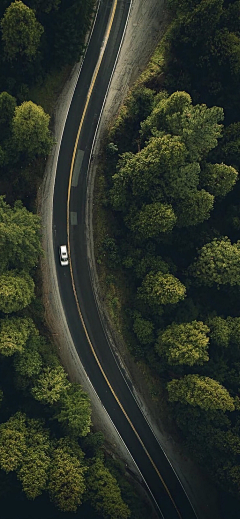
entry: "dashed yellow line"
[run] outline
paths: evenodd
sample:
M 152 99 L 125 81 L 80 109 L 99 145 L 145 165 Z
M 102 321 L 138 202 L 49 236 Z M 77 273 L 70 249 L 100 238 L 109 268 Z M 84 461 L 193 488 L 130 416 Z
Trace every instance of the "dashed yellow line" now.
M 86 337 L 94 357 L 105 380 L 114 397 L 135 434 L 143 448 L 156 472 L 174 506 L 180 519 L 182 519 L 182 517 L 159 471 L 147 450 L 137 431 L 132 423 L 120 401 L 114 391 L 103 369 L 92 344 L 81 312 L 74 281 L 71 259 L 70 242 L 70 230 L 69 221 L 71 188 L 74 164 L 76 155 L 79 138 L 82 128 L 89 103 L 96 80 L 106 47 L 108 41 L 114 18 L 117 6 L 118 0 L 114 0 L 113 6 L 105 35 L 104 42 L 101 48 L 100 53 L 87 96 L 76 139 L 72 158 L 69 178 L 67 204 L 67 237 L 69 256 L 69 263 L 73 290 L 78 311 Z

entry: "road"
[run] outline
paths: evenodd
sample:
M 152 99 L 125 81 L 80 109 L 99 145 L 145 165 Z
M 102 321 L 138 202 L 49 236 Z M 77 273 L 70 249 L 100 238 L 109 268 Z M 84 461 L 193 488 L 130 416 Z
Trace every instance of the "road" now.
M 110 349 L 99 315 L 92 288 L 87 255 L 86 230 L 86 207 L 87 173 L 91 147 L 106 90 L 116 57 L 129 10 L 129 2 L 122 0 L 102 0 L 92 35 L 72 101 L 64 131 L 60 149 L 54 192 L 53 209 L 53 239 L 59 287 L 62 301 L 70 332 L 80 359 L 102 402 L 137 464 L 158 508 L 159 516 L 165 519 L 195 519 L 196 515 L 178 479 L 138 406 Z M 72 275 L 69 268 L 60 267 L 58 255 L 58 245 L 67 243 L 68 199 L 68 191 L 70 196 L 69 201 L 69 241 L 71 257 Z M 113 4 L 116 6 L 108 41 L 94 84 L 90 86 L 104 38 Z M 84 110 L 85 114 L 77 146 L 75 163 L 71 184 L 69 189 L 69 178 L 77 133 Z M 91 90 L 91 96 L 86 109 L 86 102 L 89 89 Z M 79 308 L 81 312 L 82 320 L 80 319 Z

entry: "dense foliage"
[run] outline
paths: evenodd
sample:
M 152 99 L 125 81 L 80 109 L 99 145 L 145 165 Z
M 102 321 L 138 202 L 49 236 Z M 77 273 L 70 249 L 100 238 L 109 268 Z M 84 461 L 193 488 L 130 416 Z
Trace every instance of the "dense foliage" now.
M 134 355 L 148 364 L 153 373 L 157 391 L 157 379 L 160 387 L 165 386 L 170 409 L 188 448 L 221 485 L 240 497 L 239 431 L 240 419 L 239 387 L 240 383 L 240 289 L 239 266 L 240 214 L 238 173 L 240 165 L 240 101 L 239 97 L 240 61 L 240 2 L 224 0 L 169 0 L 172 22 L 149 67 L 127 98 L 110 130 L 105 150 L 104 176 L 98 184 L 104 190 L 104 208 L 108 216 L 107 236 L 98 249 L 99 263 L 105 262 L 111 273 L 111 283 L 121 275 L 127 287 L 123 295 L 118 284 L 118 293 L 123 299 L 128 342 Z

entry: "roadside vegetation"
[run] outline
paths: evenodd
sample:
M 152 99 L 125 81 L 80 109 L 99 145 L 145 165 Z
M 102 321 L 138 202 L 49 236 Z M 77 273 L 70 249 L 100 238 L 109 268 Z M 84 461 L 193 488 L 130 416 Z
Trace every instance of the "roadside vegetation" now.
M 193 456 L 221 487 L 240 498 L 240 402 L 239 397 L 240 375 L 240 218 L 239 191 L 240 143 L 240 2 L 224 0 L 169 0 L 168 5 L 172 15 L 172 22 L 146 70 L 126 99 L 108 134 L 97 181 L 96 199 L 101 220 L 96 223 L 96 254 L 100 277 L 104 284 L 105 298 L 116 326 L 125 338 L 130 351 L 144 372 L 151 373 L 152 394 L 163 398 L 181 439 Z
M 79 384 L 70 383 L 57 355 L 44 321 L 44 314 L 41 298 L 41 277 L 39 269 L 39 259 L 42 254 L 40 220 L 36 212 L 36 195 L 43 176 L 45 160 L 54 145 L 49 114 L 53 114 L 54 103 L 71 68 L 83 53 L 86 33 L 90 26 L 95 6 L 95 0 L 30 0 L 25 2 L 3 0 L 0 6 L 0 291 L 0 445 L 1 518 L 6 519 L 41 517 L 81 517 L 114 519 L 131 517 L 130 507 L 134 514 L 143 519 L 151 514 L 142 501 L 140 507 L 138 491 L 128 481 L 123 464 L 114 462 L 106 453 L 103 434 L 92 429 L 90 400 Z

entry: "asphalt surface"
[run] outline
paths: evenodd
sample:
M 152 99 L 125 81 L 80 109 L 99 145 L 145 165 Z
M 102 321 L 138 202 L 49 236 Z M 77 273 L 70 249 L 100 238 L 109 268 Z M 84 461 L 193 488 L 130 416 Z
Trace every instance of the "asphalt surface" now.
M 177 477 L 140 410 L 110 348 L 97 308 L 92 287 L 87 256 L 86 230 L 86 215 L 87 171 L 92 143 L 103 101 L 119 47 L 129 8 L 129 1 L 119 0 L 109 38 L 85 117 L 78 144 L 79 175 L 74 172 L 70 202 L 70 241 L 71 259 L 75 286 L 81 311 L 90 340 L 109 382 L 129 419 L 124 414 L 101 372 L 92 352 L 80 319 L 73 291 L 69 267 L 61 267 L 59 262 L 58 246 L 67 243 L 67 197 L 70 169 L 74 146 L 80 121 L 104 36 L 113 0 L 102 0 L 91 39 L 72 101 L 65 127 L 60 150 L 54 191 L 53 212 L 53 240 L 56 257 L 57 271 L 60 293 L 70 332 L 80 359 L 98 395 L 137 464 L 158 507 L 159 515 L 165 519 L 197 519 L 193 509 Z M 157 471 L 150 459 L 154 461 Z M 134 427 L 141 440 L 137 437 Z

